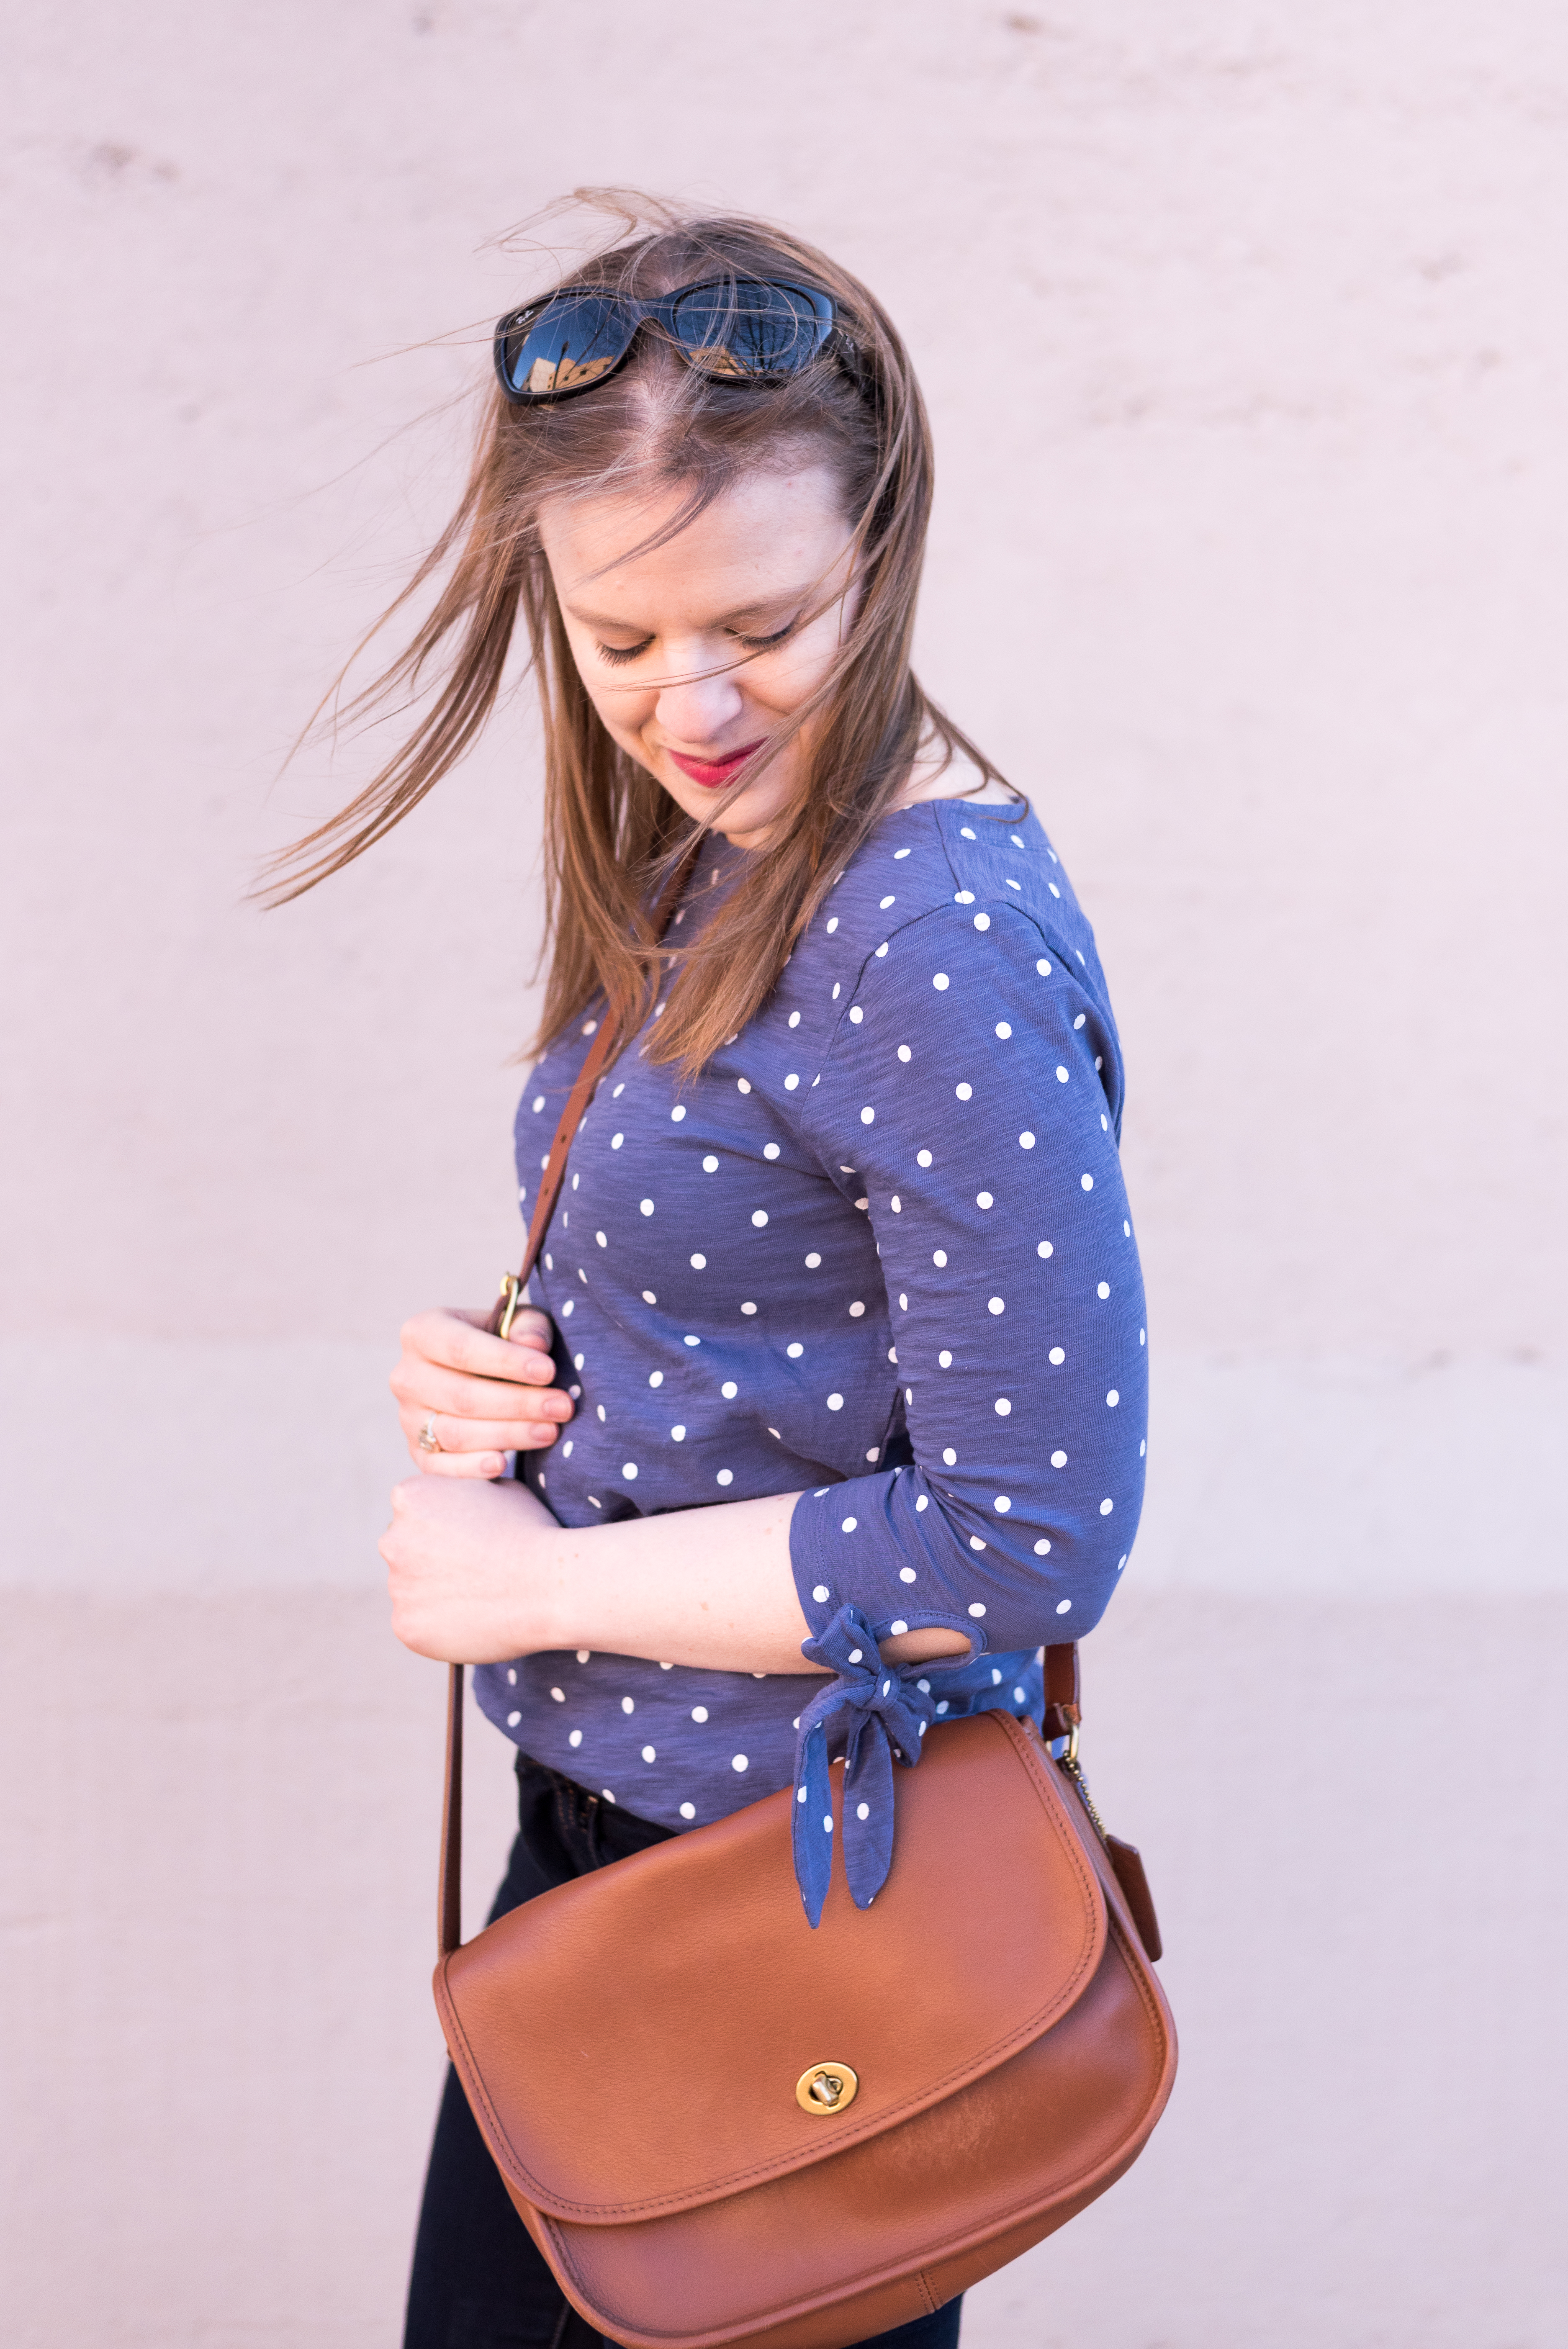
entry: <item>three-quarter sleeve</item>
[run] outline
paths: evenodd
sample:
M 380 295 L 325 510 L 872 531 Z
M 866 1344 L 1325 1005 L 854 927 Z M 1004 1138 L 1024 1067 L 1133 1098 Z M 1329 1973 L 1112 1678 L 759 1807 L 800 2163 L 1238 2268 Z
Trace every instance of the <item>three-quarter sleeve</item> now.
M 913 920 L 864 964 L 808 1101 L 807 1123 L 832 1178 L 867 1209 L 880 1257 L 890 1326 L 889 1444 L 906 1433 L 913 1463 L 806 1493 L 793 1514 L 791 1558 L 803 1607 L 815 1633 L 847 1602 L 861 1609 L 877 1636 L 929 1624 L 961 1629 L 995 1654 L 1083 1635 L 1101 1616 L 1132 1544 L 1142 1499 L 1147 1410 L 1144 1292 L 1117 1154 L 1121 1077 L 1116 1033 L 1092 968 L 1022 908 L 1003 900 L 975 910 L 958 903 Z

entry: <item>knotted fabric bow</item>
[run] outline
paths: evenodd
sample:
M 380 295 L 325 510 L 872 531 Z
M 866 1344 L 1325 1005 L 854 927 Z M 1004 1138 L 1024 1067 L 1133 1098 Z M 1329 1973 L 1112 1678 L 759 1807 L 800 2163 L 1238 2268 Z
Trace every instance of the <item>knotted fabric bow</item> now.
M 843 1804 L 844 1863 L 849 1889 L 857 1908 L 867 1908 L 887 1879 L 891 1861 L 894 1823 L 893 1759 L 911 1767 L 919 1760 L 920 1742 L 937 1709 L 930 1692 L 916 1686 L 909 1670 L 883 1665 L 867 1620 L 857 1608 L 846 1604 L 819 1635 L 803 1643 L 803 1655 L 837 1674 L 799 1715 L 793 1822 L 795 1873 L 812 1928 L 819 1923 L 830 1879 L 834 1831 L 828 1764 L 842 1755 L 846 1762 Z

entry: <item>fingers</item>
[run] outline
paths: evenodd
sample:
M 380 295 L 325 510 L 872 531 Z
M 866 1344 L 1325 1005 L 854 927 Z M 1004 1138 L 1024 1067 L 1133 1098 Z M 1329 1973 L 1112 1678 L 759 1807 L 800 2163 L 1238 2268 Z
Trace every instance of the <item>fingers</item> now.
M 572 1400 L 560 1389 L 552 1387 L 544 1392 L 522 1382 L 469 1376 L 424 1361 L 411 1361 L 405 1356 L 393 1370 L 390 1381 L 394 1394 L 408 1413 L 436 1411 L 467 1420 L 539 1423 L 562 1422 L 573 1416 Z
M 536 1385 L 550 1385 L 556 1374 L 550 1357 L 551 1326 L 547 1316 L 530 1307 L 520 1311 L 507 1340 L 493 1335 L 462 1312 L 436 1310 L 417 1315 L 404 1324 L 400 1334 L 404 1361 L 421 1361 L 470 1376 Z
M 441 1475 L 473 1474 L 493 1477 L 504 1473 L 504 1453 L 543 1451 L 555 1442 L 558 1429 L 553 1422 L 516 1421 L 493 1422 L 462 1418 L 445 1413 L 399 1413 L 412 1463 L 423 1473 Z M 433 1433 L 438 1449 L 427 1449 L 420 1440 L 428 1429 Z

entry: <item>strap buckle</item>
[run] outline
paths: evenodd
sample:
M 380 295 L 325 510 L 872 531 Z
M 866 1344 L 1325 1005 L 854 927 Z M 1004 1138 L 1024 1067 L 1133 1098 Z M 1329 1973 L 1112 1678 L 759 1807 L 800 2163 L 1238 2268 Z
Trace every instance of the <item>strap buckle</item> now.
M 504 1300 L 496 1327 L 496 1334 L 504 1339 L 508 1338 L 517 1312 L 524 1301 L 524 1292 L 517 1274 L 508 1271 L 502 1278 L 497 1295 Z

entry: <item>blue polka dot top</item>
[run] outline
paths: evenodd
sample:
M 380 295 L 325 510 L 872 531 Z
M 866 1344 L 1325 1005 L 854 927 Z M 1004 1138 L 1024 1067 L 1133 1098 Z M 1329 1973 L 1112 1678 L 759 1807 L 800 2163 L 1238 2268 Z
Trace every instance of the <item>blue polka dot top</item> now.
M 817 1658 L 879 1692 L 875 1640 L 931 1624 L 966 1634 L 970 1656 L 900 1674 L 888 1742 L 904 1763 L 929 1726 L 992 1705 L 1041 1716 L 1043 1645 L 1090 1630 L 1125 1568 L 1142 1503 L 1147 1395 L 1144 1292 L 1117 1154 L 1123 1079 L 1117 1036 L 1092 932 L 1036 817 L 949 799 L 888 816 L 840 876 L 756 1016 L 693 1082 L 628 1049 L 602 1082 L 579 1130 L 530 1294 L 555 1319 L 557 1365 L 577 1413 L 555 1446 L 518 1464 L 560 1523 L 578 1526 L 805 1488 L 792 1520 L 792 1565 Z M 514 1742 L 597 1795 L 676 1830 L 708 1822 L 789 1783 L 821 1676 L 727 1673 L 585 1651 L 537 1654 L 477 1671 L 479 1703 Z M 524 1212 L 591 1029 L 586 1017 L 540 1061 L 517 1113 L 517 1164 Z M 670 936 L 695 936 L 744 858 L 711 835 Z

